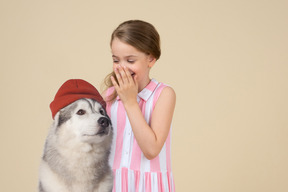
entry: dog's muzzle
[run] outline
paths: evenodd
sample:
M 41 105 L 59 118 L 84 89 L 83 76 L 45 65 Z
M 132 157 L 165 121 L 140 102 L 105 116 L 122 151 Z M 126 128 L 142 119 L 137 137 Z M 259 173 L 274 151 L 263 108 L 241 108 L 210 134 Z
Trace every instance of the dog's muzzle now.
M 109 127 L 110 123 L 109 119 L 105 118 L 106 117 L 102 117 L 98 119 L 98 123 L 100 126 L 100 128 L 97 134 L 98 135 L 107 135 L 109 132 Z

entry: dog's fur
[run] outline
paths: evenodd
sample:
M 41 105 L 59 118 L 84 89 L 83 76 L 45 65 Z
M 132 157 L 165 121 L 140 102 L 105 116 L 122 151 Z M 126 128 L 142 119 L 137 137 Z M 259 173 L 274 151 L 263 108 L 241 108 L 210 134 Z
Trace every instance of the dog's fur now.
M 55 115 L 55 119 L 51 127 L 46 140 L 43 156 L 40 166 L 39 183 L 39 192 L 111 192 L 113 185 L 113 178 L 111 169 L 108 162 L 112 140 L 112 134 L 113 134 L 111 122 L 104 108 L 96 101 L 89 99 L 80 99 L 62 109 Z

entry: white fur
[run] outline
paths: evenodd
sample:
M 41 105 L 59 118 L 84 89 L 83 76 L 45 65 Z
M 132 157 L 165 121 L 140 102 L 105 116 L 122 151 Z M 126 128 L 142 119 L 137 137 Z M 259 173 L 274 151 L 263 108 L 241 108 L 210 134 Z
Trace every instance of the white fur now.
M 41 192 L 40 183 L 45 192 L 107 192 L 112 190 L 113 182 L 112 172 L 108 164 L 108 157 L 112 139 L 112 128 L 110 123 L 108 128 L 109 130 L 108 134 L 101 135 L 97 134 L 101 128 L 98 122 L 99 118 L 108 116 L 99 113 L 103 109 L 99 103 L 88 100 L 79 100 L 68 106 L 55 115 L 55 120 L 50 130 L 47 138 L 43 156 L 40 167 L 39 182 L 39 190 Z M 62 125 L 58 126 L 61 113 L 65 114 L 70 117 Z M 85 110 L 85 115 L 78 115 L 77 113 L 80 109 Z

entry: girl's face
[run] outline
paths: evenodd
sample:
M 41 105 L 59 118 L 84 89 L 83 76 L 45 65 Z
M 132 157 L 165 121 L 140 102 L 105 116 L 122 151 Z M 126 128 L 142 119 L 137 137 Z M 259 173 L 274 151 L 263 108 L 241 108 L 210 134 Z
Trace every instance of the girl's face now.
M 137 75 L 137 80 L 139 91 L 138 89 L 139 92 L 150 82 L 149 73 L 151 67 L 155 64 L 156 60 L 155 58 L 142 52 L 138 50 L 132 46 L 121 41 L 117 38 L 116 38 L 112 41 L 111 48 L 112 55 L 113 61 L 113 68 L 117 67 L 119 65 L 126 66 L 130 72 L 131 76 L 134 78 L 135 75 Z

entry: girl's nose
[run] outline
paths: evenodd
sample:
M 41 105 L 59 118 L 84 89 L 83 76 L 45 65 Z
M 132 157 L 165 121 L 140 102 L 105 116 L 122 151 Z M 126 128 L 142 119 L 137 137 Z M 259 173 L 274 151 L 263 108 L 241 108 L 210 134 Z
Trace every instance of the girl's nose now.
M 121 62 L 120 65 L 122 67 L 126 67 L 128 69 L 129 68 L 126 62 Z
M 123 61 L 122 61 L 120 65 L 123 67 L 125 67 L 123 66 L 127 67 L 127 63 Z

